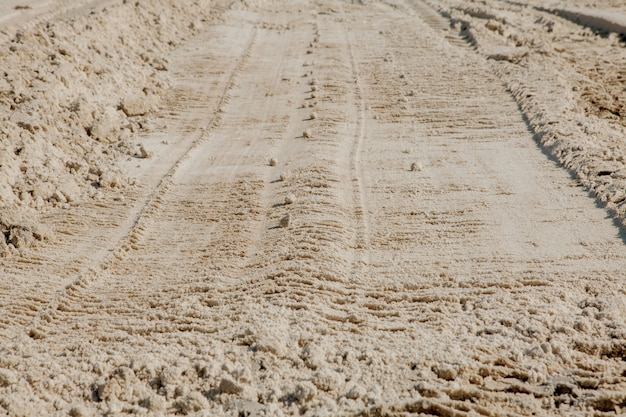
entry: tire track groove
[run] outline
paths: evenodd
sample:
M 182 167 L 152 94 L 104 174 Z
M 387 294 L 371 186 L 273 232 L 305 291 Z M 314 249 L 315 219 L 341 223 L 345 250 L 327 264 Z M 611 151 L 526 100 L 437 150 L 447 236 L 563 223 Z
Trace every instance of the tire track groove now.
M 151 214 L 153 214 L 163 202 L 163 196 L 169 192 L 172 184 L 172 178 L 182 163 L 192 151 L 209 138 L 211 133 L 220 123 L 222 119 L 222 107 L 228 101 L 230 91 L 234 88 L 238 76 L 246 62 L 254 45 L 257 29 L 252 27 L 246 46 L 229 78 L 218 102 L 217 111 L 201 131 L 199 137 L 191 141 L 183 153 L 174 163 L 143 202 L 130 223 L 123 225 L 127 231 L 123 237 L 110 249 L 108 254 L 96 265 L 90 266 L 87 271 L 79 275 L 73 282 L 62 289 L 37 313 L 32 321 L 27 326 L 29 335 L 34 338 L 40 338 L 45 337 L 47 327 L 59 317 L 55 312 L 64 305 L 64 300 L 77 294 L 73 297 L 82 297 L 86 289 L 98 281 L 104 271 L 125 257 L 125 252 L 132 249 L 132 242 L 142 231 Z
M 354 280 L 360 275 L 365 274 L 366 268 L 370 261 L 368 254 L 371 249 L 370 238 L 369 210 L 365 196 L 364 183 L 364 174 L 361 162 L 361 156 L 363 145 L 366 140 L 366 123 L 368 116 L 365 103 L 362 77 L 354 54 L 354 34 L 346 30 L 346 37 L 351 69 L 355 83 L 355 95 L 357 110 L 357 120 L 355 120 L 355 135 L 350 154 L 351 161 L 350 167 L 355 209 L 354 214 L 358 223 L 355 227 L 356 233 L 355 254 L 357 259 L 353 260 L 352 274 Z M 345 10 L 341 10 L 345 20 Z

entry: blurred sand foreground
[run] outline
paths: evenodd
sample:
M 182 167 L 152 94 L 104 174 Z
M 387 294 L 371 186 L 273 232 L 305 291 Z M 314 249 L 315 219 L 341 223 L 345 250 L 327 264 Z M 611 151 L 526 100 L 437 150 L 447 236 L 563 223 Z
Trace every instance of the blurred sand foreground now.
M 0 6 L 0 264 L 0 416 L 378 416 L 608 416 L 626 413 L 626 244 L 626 51 L 623 39 L 626 9 L 622 1 L 586 2 L 419 0 L 356 1 L 340 0 L 98 0 L 6 0 Z

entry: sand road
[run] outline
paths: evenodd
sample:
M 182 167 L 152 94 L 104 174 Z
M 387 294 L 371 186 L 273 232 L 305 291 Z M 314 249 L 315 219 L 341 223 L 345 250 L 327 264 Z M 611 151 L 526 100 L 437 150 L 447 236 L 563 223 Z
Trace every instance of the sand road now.
M 154 128 L 135 137 L 150 152 L 150 158 L 128 158 L 120 163 L 136 184 L 75 205 L 47 212 L 40 217 L 60 238 L 3 261 L 0 291 L 0 415 L 187 415 L 280 416 L 284 415 L 447 416 L 613 415 L 626 407 L 624 271 L 626 244 L 615 222 L 580 183 L 540 146 L 532 121 L 492 65 L 432 7 L 418 0 L 366 3 L 324 0 L 221 5 L 218 18 L 172 51 L 168 61 L 171 85 L 151 122 Z

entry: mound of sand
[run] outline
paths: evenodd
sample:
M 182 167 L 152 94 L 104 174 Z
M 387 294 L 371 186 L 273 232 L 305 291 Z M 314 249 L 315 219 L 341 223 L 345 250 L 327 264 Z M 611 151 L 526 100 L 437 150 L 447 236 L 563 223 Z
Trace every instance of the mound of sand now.
M 8 44 L 0 45 L 0 188 L 0 210 L 4 213 L 18 213 L 17 217 L 34 216 L 53 207 L 62 208 L 89 198 L 96 198 L 108 188 L 128 186 L 127 179 L 117 166 L 120 159 L 132 155 L 129 143 L 136 133 L 145 129 L 151 113 L 158 105 L 162 94 L 168 85 L 166 56 L 179 42 L 198 31 L 212 10 L 202 2 L 187 2 L 183 5 L 162 0 L 138 2 L 125 2 L 85 14 L 81 13 L 16 32 Z M 32 232 L 32 228 L 15 228 L 10 221 L 1 220 L 6 246 L 14 248 L 28 246 L 18 243 L 17 232 L 28 241 L 36 241 L 39 234 Z M 0 249 L 4 255 L 10 250 Z

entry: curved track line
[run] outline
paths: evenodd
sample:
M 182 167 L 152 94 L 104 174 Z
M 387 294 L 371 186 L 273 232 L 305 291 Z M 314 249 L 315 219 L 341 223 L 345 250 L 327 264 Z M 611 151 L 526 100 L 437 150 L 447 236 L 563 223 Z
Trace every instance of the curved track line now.
M 218 103 L 217 110 L 211 119 L 202 130 L 199 137 L 191 141 L 183 153 L 173 164 L 136 211 L 130 220 L 125 226 L 126 232 L 123 237 L 114 243 L 107 254 L 96 265 L 92 265 L 69 284 L 64 286 L 45 306 L 40 307 L 30 324 L 24 326 L 29 328 L 29 337 L 38 338 L 45 336 L 44 326 L 40 325 L 42 321 L 49 321 L 55 317 L 55 311 L 65 298 L 73 298 L 77 292 L 98 281 L 100 272 L 107 269 L 113 261 L 122 257 L 124 252 L 130 247 L 133 236 L 141 230 L 147 214 L 154 210 L 160 203 L 160 197 L 168 191 L 172 178 L 183 161 L 188 157 L 189 153 L 209 138 L 210 132 L 218 126 L 222 118 L 221 110 L 236 82 L 237 77 L 248 57 L 255 41 L 257 30 L 253 28 L 244 50 L 228 80 Z
M 368 216 L 369 212 L 365 196 L 365 187 L 363 181 L 364 173 L 361 164 L 361 154 L 366 135 L 365 126 L 366 128 L 367 112 L 363 94 L 362 79 L 354 52 L 354 43 L 353 34 L 344 29 L 350 62 L 351 70 L 355 80 L 355 96 L 358 116 L 355 122 L 355 133 L 350 153 L 350 170 L 352 183 L 354 212 L 358 224 L 355 228 L 356 240 L 354 257 L 352 268 L 352 274 L 355 279 L 357 274 L 363 274 L 365 267 L 370 261 L 369 251 L 370 249 L 370 228 Z M 345 22 L 345 12 L 342 8 L 342 13 Z

